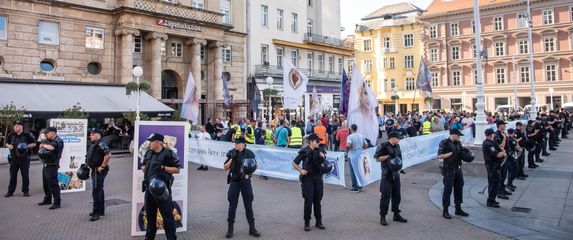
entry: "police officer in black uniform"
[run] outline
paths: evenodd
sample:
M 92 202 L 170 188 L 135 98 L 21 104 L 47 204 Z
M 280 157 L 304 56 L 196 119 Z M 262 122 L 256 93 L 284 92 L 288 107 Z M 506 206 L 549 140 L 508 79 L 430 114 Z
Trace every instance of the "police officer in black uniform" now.
M 548 123 L 547 118 L 545 114 L 541 114 L 541 117 L 538 117 L 539 121 L 540 134 L 538 140 L 540 142 L 541 146 L 541 150 L 540 152 L 542 156 L 550 156 L 551 154 L 547 152 L 548 140 L 548 136 L 547 138 L 548 132 L 549 132 L 551 127 Z M 538 158 L 537 157 L 536 162 L 540 162 L 540 163 L 544 161 L 543 159 Z
M 513 180 L 516 178 L 518 170 L 518 159 L 521 155 L 521 148 L 518 144 L 518 142 L 515 137 L 516 137 L 515 129 L 511 128 L 507 130 L 507 160 L 506 162 L 507 166 L 507 175 L 503 177 L 503 172 L 501 178 L 501 184 L 506 188 L 512 191 L 512 192 L 516 190 L 516 186 L 513 184 Z M 507 178 L 507 184 L 503 185 L 506 178 Z
M 91 216 L 90 221 L 97 221 L 100 217 L 105 215 L 104 181 L 109 171 L 109 162 L 111 158 L 111 154 L 108 146 L 102 139 L 103 130 L 95 128 L 90 131 L 90 139 L 91 143 L 87 150 L 86 161 L 87 164 L 91 169 L 92 187 L 93 209 L 89 216 Z
M 10 178 L 8 190 L 4 197 L 9 197 L 13 196 L 16 188 L 17 182 L 17 176 L 19 170 L 22 176 L 22 188 L 23 196 L 26 197 L 30 196 L 29 191 L 29 179 L 30 157 L 30 149 L 35 147 L 36 145 L 34 136 L 30 133 L 23 132 L 23 121 L 16 121 L 13 128 L 14 132 L 13 132 L 7 136 L 5 145 L 10 151 L 9 160 L 10 168 Z M 29 150 L 24 154 L 19 154 L 17 151 L 17 147 L 22 143 L 26 144 Z
M 500 173 L 499 192 L 497 197 L 501 199 L 510 199 L 506 196 L 513 194 L 507 190 L 505 185 L 505 181 L 507 177 L 510 163 L 509 153 L 510 151 L 508 141 L 508 137 L 505 131 L 506 124 L 503 120 L 499 120 L 496 122 L 497 130 L 495 133 L 495 138 L 494 140 L 499 147 L 505 150 L 506 153 L 508 154 L 506 160 L 502 164 L 500 169 Z
M 60 188 L 58 178 L 59 161 L 61 157 L 64 144 L 63 140 L 57 135 L 57 129 L 53 127 L 48 127 L 45 134 L 47 138 L 45 142 L 39 145 L 39 156 L 43 163 L 43 188 L 45 195 L 44 200 L 37 205 L 47 205 L 52 204 L 49 209 L 57 209 L 61 207 Z
M 487 173 L 488 183 L 488 192 L 487 205 L 488 207 L 499 208 L 499 202 L 495 201 L 496 198 L 499 191 L 500 179 L 500 168 L 506 154 L 505 150 L 501 148 L 495 143 L 494 138 L 495 138 L 494 129 L 489 128 L 485 130 L 486 139 L 482 142 L 482 150 Z
M 180 172 L 181 165 L 176 153 L 170 149 L 164 148 L 164 136 L 158 133 L 154 133 L 146 140 L 150 142 L 148 151 L 145 153 L 141 168 L 144 173 L 143 189 L 145 192 L 144 202 L 147 221 L 147 225 L 145 239 L 148 240 L 154 239 L 157 231 L 156 223 L 157 219 L 157 211 L 159 210 L 163 218 L 163 222 L 166 238 L 169 240 L 177 239 L 176 234 L 176 227 L 173 212 L 174 207 L 171 193 L 166 199 L 162 199 L 154 197 L 150 190 L 149 182 L 153 179 L 158 179 L 164 182 L 167 187 L 170 194 L 174 179 L 173 175 Z
M 245 207 L 246 217 L 249 224 L 249 235 L 256 237 L 261 237 L 260 233 L 255 229 L 254 216 L 252 204 L 254 197 L 251 184 L 250 175 L 244 176 L 246 175 L 241 174 L 241 168 L 244 159 L 255 159 L 255 154 L 250 150 L 246 148 L 246 140 L 242 135 L 234 140 L 235 144 L 234 148 L 228 152 L 226 156 L 227 158 L 224 164 L 224 169 L 229 171 L 227 181 L 229 187 L 227 195 L 229 203 L 228 218 L 227 217 L 228 226 L 228 230 L 225 237 L 230 239 L 233 235 L 236 210 L 238 204 L 239 194 L 242 194 L 244 207 Z
M 380 186 L 381 197 L 380 202 L 380 224 L 386 226 L 388 224 L 385 218 L 388 212 L 388 208 L 391 198 L 392 206 L 392 211 L 394 214 L 393 220 L 404 223 L 408 221 L 401 216 L 399 206 L 401 199 L 401 192 L 400 175 L 398 171 L 392 171 L 390 167 L 390 160 L 397 157 L 402 158 L 401 152 L 399 144 L 400 136 L 397 132 L 391 132 L 388 136 L 388 140 L 380 145 L 377 149 L 374 158 L 379 162 L 381 162 L 382 168 L 382 174 Z
M 528 141 L 527 135 L 525 134 L 523 130 L 523 126 L 522 122 L 517 122 L 516 125 L 515 134 L 515 138 L 517 142 L 518 145 L 523 149 L 527 149 Z M 525 155 L 526 155 L 524 150 L 517 160 L 517 179 L 523 180 L 527 177 L 529 176 L 524 173 Z
M 528 168 L 535 168 L 539 166 L 535 163 L 535 157 L 539 158 L 539 156 L 541 149 L 541 144 L 540 144 L 538 139 L 540 138 L 540 128 L 539 128 L 537 120 L 529 120 L 526 129 L 527 138 L 528 156 Z
M 325 160 L 326 154 L 324 150 L 319 146 L 322 139 L 317 135 L 313 133 L 308 136 L 309 145 L 300 150 L 297 156 L 293 161 L 292 166 L 300 172 L 301 187 L 304 200 L 304 231 L 310 231 L 311 210 L 314 206 L 314 215 L 316 220 L 315 227 L 322 229 L 326 229 L 322 222 L 321 203 L 324 190 L 323 175 L 320 170 L 320 166 Z
M 455 214 L 462 216 L 469 216 L 469 214 L 462 210 L 461 205 L 463 201 L 463 189 L 464 181 L 461 167 L 462 163 L 462 153 L 464 149 L 459 138 L 464 135 L 457 129 L 450 129 L 450 137 L 441 141 L 439 147 L 438 154 L 438 158 L 443 160 L 442 172 L 444 188 L 442 197 L 443 213 L 443 218 L 450 219 L 452 218 L 449 212 L 450 200 L 452 192 L 452 187 L 454 192 Z

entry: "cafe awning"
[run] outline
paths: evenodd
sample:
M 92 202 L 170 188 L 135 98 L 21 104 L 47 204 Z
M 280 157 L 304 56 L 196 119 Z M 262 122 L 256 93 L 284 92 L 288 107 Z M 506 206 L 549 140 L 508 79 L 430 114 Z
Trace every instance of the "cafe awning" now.
M 136 111 L 136 94 L 127 95 L 124 85 L 104 85 L 55 82 L 16 82 L 12 81 L 10 82 L 0 82 L 0 105 L 5 105 L 11 102 L 18 107 L 22 106 L 26 109 L 26 113 L 31 115 L 32 118 L 51 118 L 56 117 L 64 111 L 79 103 L 82 109 L 89 113 L 90 117 L 121 117 L 123 113 Z M 157 116 L 169 116 L 174 110 L 142 91 L 140 99 L 140 103 L 141 111 L 152 117 Z

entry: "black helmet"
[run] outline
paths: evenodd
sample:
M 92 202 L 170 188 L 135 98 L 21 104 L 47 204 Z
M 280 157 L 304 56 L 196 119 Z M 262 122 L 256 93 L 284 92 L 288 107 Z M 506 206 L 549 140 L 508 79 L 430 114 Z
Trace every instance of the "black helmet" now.
M 41 160 L 48 161 L 53 161 L 57 158 L 56 157 L 55 153 L 44 148 L 40 148 L 38 152 L 38 156 Z
M 78 169 L 76 173 L 79 180 L 84 180 L 84 181 L 89 179 L 90 175 L 90 171 L 89 167 L 85 164 L 82 164 L 79 169 Z
M 20 143 L 17 145 L 16 152 L 18 157 L 21 157 L 27 154 L 28 150 L 28 145 L 25 143 Z
M 170 194 L 164 181 L 161 180 L 157 178 L 152 178 L 149 183 L 149 190 L 153 197 L 159 200 L 166 200 L 169 198 L 169 194 Z
M 473 161 L 475 158 L 475 153 L 471 151 L 468 149 L 464 148 L 462 152 L 462 157 L 461 155 L 462 160 L 469 163 Z
M 321 173 L 326 174 L 330 173 L 332 171 L 333 167 L 332 163 L 330 161 L 326 160 L 324 160 L 319 166 Z
M 241 173 L 245 175 L 249 175 L 253 174 L 256 170 L 257 168 L 257 164 L 256 159 L 252 158 L 246 158 L 245 160 L 244 158 L 241 168 Z
M 396 157 L 391 159 L 390 158 L 389 165 L 389 170 L 391 170 L 393 172 L 397 172 L 401 170 L 403 165 L 402 160 L 400 157 Z

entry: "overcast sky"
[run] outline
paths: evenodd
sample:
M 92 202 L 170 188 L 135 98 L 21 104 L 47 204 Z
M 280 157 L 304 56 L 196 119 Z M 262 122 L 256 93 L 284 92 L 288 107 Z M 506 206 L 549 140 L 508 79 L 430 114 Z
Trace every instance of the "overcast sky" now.
M 359 23 L 361 18 L 373 12 L 383 6 L 403 2 L 410 2 L 422 9 L 426 9 L 432 0 L 341 0 L 341 23 L 345 30 L 341 33 L 341 37 L 343 38 L 354 33 L 354 29 L 355 25 Z

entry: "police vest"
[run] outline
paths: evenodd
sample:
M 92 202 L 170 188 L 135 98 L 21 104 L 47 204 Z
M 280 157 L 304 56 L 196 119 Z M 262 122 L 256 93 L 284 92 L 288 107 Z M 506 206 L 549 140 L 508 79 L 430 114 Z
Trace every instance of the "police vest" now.
M 102 165 L 103 164 L 104 156 L 110 153 L 109 146 L 108 148 L 107 144 L 100 139 L 96 142 L 91 144 L 88 149 L 87 151 L 86 158 L 86 164 L 91 167 L 98 167 Z
M 233 141 L 237 138 L 242 135 L 241 131 L 241 127 L 239 125 L 235 124 L 234 124 L 229 128 L 236 128 L 236 130 L 232 137 L 232 141 Z
M 303 140 L 302 132 L 301 128 L 297 127 L 292 127 L 294 128 L 291 128 L 292 133 L 291 134 L 291 139 L 289 145 L 290 146 L 302 146 Z
M 247 133 L 251 132 L 250 133 L 249 135 L 245 134 L 245 138 L 247 143 L 254 144 L 254 130 L 251 125 L 247 126 L 246 134 Z
M 265 145 L 269 145 L 270 146 L 274 145 L 273 138 L 273 134 L 271 130 L 270 129 L 266 129 L 265 132 Z
M 314 132 L 322 139 L 320 142 L 320 144 L 327 144 L 328 137 L 327 134 L 326 128 L 323 126 L 318 126 L 314 128 Z
M 429 134 L 431 133 L 430 128 L 431 130 L 431 122 L 426 121 L 426 122 L 423 123 L 422 130 L 422 134 L 427 135 L 425 134 Z

